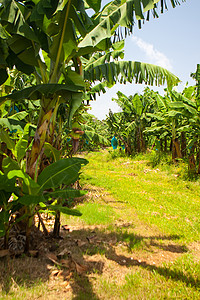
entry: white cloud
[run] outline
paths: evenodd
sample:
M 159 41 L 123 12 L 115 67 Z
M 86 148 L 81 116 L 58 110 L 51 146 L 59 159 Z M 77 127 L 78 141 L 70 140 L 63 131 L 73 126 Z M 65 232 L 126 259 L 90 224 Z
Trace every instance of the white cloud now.
M 136 36 L 133 36 L 132 39 L 137 46 L 145 53 L 147 60 L 148 58 L 148 63 L 158 65 L 171 71 L 173 71 L 173 69 L 172 65 L 170 61 L 165 54 L 164 54 L 156 49 L 153 44 L 148 43 L 141 39 Z

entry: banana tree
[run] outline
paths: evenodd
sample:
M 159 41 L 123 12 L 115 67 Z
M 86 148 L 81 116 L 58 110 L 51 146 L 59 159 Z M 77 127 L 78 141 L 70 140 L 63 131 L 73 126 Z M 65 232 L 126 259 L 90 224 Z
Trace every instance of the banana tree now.
M 28 75 L 34 76 L 35 84 L 19 91 L 14 91 L 10 94 L 0 97 L 0 104 L 9 99 L 16 104 L 20 100 L 40 101 L 40 108 L 37 126 L 31 148 L 26 155 L 26 174 L 37 183 L 41 159 L 43 155 L 45 142 L 52 142 L 56 125 L 56 117 L 58 109 L 61 103 L 66 103 L 68 107 L 68 123 L 70 124 L 74 113 L 83 101 L 83 95 L 91 90 L 87 85 L 93 82 L 103 81 L 106 86 L 114 85 L 115 81 L 154 84 L 162 84 L 166 82 L 170 85 L 177 84 L 179 80 L 173 74 L 162 68 L 138 62 L 128 62 L 118 61 L 122 54 L 120 42 L 127 34 L 131 33 L 136 19 L 140 22 L 149 16 L 149 11 L 153 12 L 154 17 L 158 15 L 159 3 L 162 13 L 167 1 L 149 0 L 134 0 L 124 1 L 118 0 L 112 1 L 100 9 L 101 1 L 81 0 L 65 0 L 61 1 L 55 0 L 34 0 L 30 1 L 22 0 L 0 0 L 0 84 L 4 84 L 9 77 L 9 72 L 14 68 Z M 95 12 L 90 18 L 87 12 L 87 8 L 92 8 Z M 174 0 L 169 1 L 174 7 L 179 3 Z
M 127 97 L 127 96 L 120 92 L 117 93 L 118 98 L 111 99 L 118 104 L 122 110 L 122 112 L 116 115 L 121 115 L 121 119 L 124 124 L 124 129 L 123 131 L 126 136 L 126 141 L 124 141 L 127 149 L 131 147 L 130 143 L 132 139 L 132 146 L 135 152 L 142 152 L 146 150 L 146 145 L 144 133 L 144 128 L 148 126 L 148 119 L 146 116 L 147 112 L 151 112 L 155 101 L 152 97 L 152 93 L 148 88 L 144 90 L 143 95 L 136 94 L 132 96 Z
M 29 143 L 30 137 L 35 132 L 36 126 L 24 121 L 28 113 L 24 111 L 21 111 L 5 118 L 0 118 L 0 138 L 1 148 L 0 159 L 0 166 L 1 170 L 0 175 L 0 191 L 1 197 L 0 206 L 1 210 L 0 235 L 4 235 L 4 247 L 8 247 L 8 243 L 9 233 L 13 225 L 17 222 L 23 222 L 26 233 L 26 246 L 25 250 L 28 251 L 29 247 L 29 240 L 33 217 L 37 212 L 44 230 L 46 229 L 40 216 L 39 212 L 43 210 L 49 210 L 55 214 L 55 219 L 53 235 L 59 237 L 60 221 L 60 213 L 74 214 L 74 212 L 68 208 L 71 202 L 73 198 L 82 195 L 83 191 L 74 190 L 68 187 L 78 179 L 78 173 L 82 164 L 86 164 L 86 161 L 77 159 L 60 160 L 60 152 L 48 143 L 44 143 L 44 152 L 47 157 L 52 154 L 57 162 L 53 164 L 53 169 L 48 169 L 46 180 L 51 178 L 51 182 L 58 175 L 54 172 L 59 163 L 59 168 L 58 172 L 61 177 L 60 181 L 59 191 L 56 191 L 56 187 L 52 185 L 50 194 L 48 190 L 43 190 L 44 198 L 41 198 L 41 190 L 36 191 L 41 175 L 34 181 L 26 172 L 26 163 L 25 158 L 27 151 L 31 146 Z M 12 215 L 18 215 L 17 219 Z M 49 206 L 52 201 L 54 205 Z M 38 203 L 42 203 L 41 208 Z M 68 207 L 62 207 L 66 204 Z M 78 212 L 74 215 L 80 215 Z M 14 197 L 14 201 L 10 199 Z M 66 181 L 67 176 L 69 177 Z
M 108 126 L 108 130 L 110 134 L 110 139 L 114 136 L 118 138 L 119 144 L 120 148 L 123 144 L 125 148 L 125 152 L 127 155 L 131 155 L 134 149 L 133 148 L 133 141 L 132 143 L 134 136 L 134 128 L 133 123 L 128 120 L 123 112 L 115 113 L 114 113 L 110 110 L 109 109 L 109 114 L 106 119 L 106 120 Z
M 33 222 L 34 214 L 38 214 L 42 211 L 47 211 L 54 212 L 56 216 L 53 233 L 55 237 L 59 236 L 60 222 L 60 213 L 69 214 L 78 216 L 82 215 L 78 211 L 70 209 L 69 207 L 63 207 L 63 204 L 69 205 L 68 201 L 85 193 L 82 191 L 75 190 L 69 186 L 78 179 L 81 166 L 87 164 L 86 159 L 76 158 L 61 159 L 47 167 L 42 171 L 36 180 L 34 180 L 27 174 L 25 162 L 23 158 L 27 150 L 29 134 L 28 135 L 29 125 L 28 123 L 24 128 L 24 133 L 17 143 L 1 128 L 1 140 L 6 142 L 7 146 L 12 153 L 12 158 L 3 153 L 4 157 L 2 165 L 2 172 L 0 172 L 0 192 L 1 196 L 0 207 L 1 208 L 0 235 L 5 236 L 4 246 L 7 247 L 8 245 L 9 232 L 11 228 L 15 223 L 23 220 L 25 226 L 26 238 L 25 251 L 29 251 L 29 244 L 30 234 Z M 12 216 L 18 211 L 18 217 L 16 218 Z M 15 198 L 11 200 L 11 194 Z
M 90 82 L 106 80 L 107 85 L 112 84 L 119 80 L 140 83 L 144 82 L 150 84 L 163 84 L 166 80 L 170 85 L 178 82 L 178 78 L 166 70 L 159 67 L 137 62 L 131 62 L 115 61 L 122 55 L 116 52 L 120 51 L 118 42 L 125 37 L 127 33 L 131 33 L 136 19 L 140 22 L 148 17 L 151 10 L 154 16 L 158 16 L 159 3 L 162 13 L 166 5 L 166 1 L 149 0 L 145 1 L 139 0 L 122 1 L 118 0 L 112 1 L 100 9 L 101 1 L 87 1 L 67 0 L 63 1 L 41 0 L 23 1 L 11 0 L 1 0 L 0 15 L 1 20 L 0 27 L 0 35 L 1 67 L 0 71 L 1 83 L 5 82 L 8 77 L 8 68 L 15 67 L 28 75 L 34 74 L 37 85 L 1 98 L 1 102 L 8 98 L 15 102 L 19 99 L 40 99 L 41 108 L 33 144 L 31 151 L 27 159 L 28 173 L 32 178 L 37 177 L 38 171 L 36 167 L 41 159 L 44 144 L 48 133 L 51 139 L 55 126 L 56 114 L 60 103 L 65 102 L 69 104 L 69 122 L 82 100 L 82 94 L 87 88 L 84 80 Z M 87 13 L 87 8 L 92 8 L 96 13 L 89 17 Z M 179 2 L 172 0 L 171 3 L 174 8 Z
M 156 96 L 156 106 L 154 109 L 154 113 L 147 113 L 148 117 L 152 119 L 151 127 L 146 129 L 145 132 L 155 136 L 161 140 L 168 137 L 171 141 L 172 149 L 172 159 L 181 158 L 186 154 L 186 149 L 188 148 L 186 144 L 186 137 L 185 135 L 191 127 L 191 118 L 196 116 L 197 112 L 195 102 L 191 98 L 194 92 L 194 87 L 190 87 L 185 89 L 183 93 L 179 93 L 175 91 L 167 91 L 166 95 L 162 96 L 158 94 Z M 181 140 L 181 148 L 180 145 L 180 138 Z
M 89 149 L 93 149 L 102 146 L 108 146 L 109 144 L 110 137 L 108 132 L 108 128 L 106 123 L 107 122 L 98 120 L 96 117 L 88 113 L 85 113 L 84 116 L 87 121 L 83 125 L 82 127 L 84 131 L 84 134 L 82 138 L 85 148 Z

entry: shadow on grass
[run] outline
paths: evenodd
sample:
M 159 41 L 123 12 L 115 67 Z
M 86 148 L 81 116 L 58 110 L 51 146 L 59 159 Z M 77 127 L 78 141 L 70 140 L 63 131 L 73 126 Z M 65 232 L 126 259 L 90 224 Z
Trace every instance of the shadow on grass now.
M 115 257 L 114 260 L 115 261 L 120 265 L 129 267 L 132 266 L 138 266 L 148 270 L 155 273 L 155 272 L 160 275 L 164 276 L 167 280 L 170 279 L 170 280 L 182 282 L 187 286 L 196 288 L 200 288 L 200 280 L 188 274 L 188 276 L 186 273 L 179 270 L 173 270 L 168 267 L 162 267 L 149 264 L 144 261 L 140 261 L 135 259 L 133 260 L 125 256 L 121 255 L 116 255 L 116 253 L 113 253 L 112 250 L 105 256 L 109 259 L 113 260 L 113 257 Z
M 184 246 L 173 243 L 167 246 L 167 241 L 178 240 L 179 236 L 153 236 L 149 237 L 136 235 L 133 233 L 123 232 L 121 227 L 117 227 L 112 231 L 106 231 L 106 228 L 102 229 L 93 227 L 93 229 L 88 228 L 82 229 L 75 229 L 71 232 L 64 232 L 64 238 L 58 243 L 60 247 L 52 252 L 56 255 L 66 248 L 70 253 L 72 257 L 78 264 L 87 266 L 87 271 L 78 273 L 76 269 L 66 271 L 73 274 L 69 280 L 72 293 L 72 299 L 81 300 L 87 299 L 98 300 L 99 296 L 95 292 L 92 279 L 98 274 L 103 276 L 105 264 L 105 258 L 118 264 L 118 266 L 126 266 L 127 268 L 137 266 L 147 270 L 150 272 L 156 273 L 168 279 L 181 282 L 188 286 L 196 288 L 200 287 L 200 280 L 187 272 L 168 266 L 158 266 L 151 264 L 144 260 L 133 259 L 131 256 L 118 254 L 116 250 L 120 243 L 133 253 L 134 252 L 139 256 L 141 250 L 147 250 L 152 246 L 162 250 L 162 253 L 169 252 L 184 253 L 188 251 Z M 45 257 L 41 255 L 39 258 L 23 257 L 15 259 L 9 258 L 1 259 L 0 264 L 0 283 L 5 294 L 9 294 L 13 282 L 18 286 L 30 288 L 35 286 L 40 283 L 48 282 L 51 278 L 51 271 L 48 266 L 54 264 Z M 51 290 L 46 292 L 50 294 Z
M 168 279 L 178 282 L 182 282 L 189 287 L 200 288 L 200 280 L 194 276 L 181 270 L 177 269 L 172 269 L 175 267 L 165 266 L 157 266 L 153 264 L 147 263 L 144 259 L 143 261 L 131 258 L 125 255 L 118 255 L 116 252 L 116 244 L 119 244 L 123 240 L 129 239 L 129 243 L 125 243 L 128 250 L 135 242 L 136 248 L 136 254 L 138 250 L 137 245 L 140 245 L 142 241 L 150 239 L 149 245 L 153 244 L 155 246 L 163 251 L 171 252 L 182 253 L 188 252 L 185 246 L 179 245 L 175 245 L 164 246 L 158 242 L 162 240 L 168 241 L 180 239 L 177 235 L 173 236 L 160 236 L 144 237 L 126 233 L 125 235 L 119 233 L 111 232 L 107 233 L 96 228 L 92 231 L 88 229 L 82 230 L 74 230 L 71 235 L 75 238 L 80 238 L 84 241 L 88 240 L 90 241 L 81 248 L 84 257 L 84 254 L 91 255 L 91 257 L 96 254 L 104 255 L 107 259 L 116 263 L 120 266 L 126 266 L 127 268 L 137 266 L 147 270 L 151 272 L 156 273 Z M 90 269 L 90 272 L 86 275 L 79 281 L 74 281 L 74 299 L 98 299 L 98 296 L 94 294 L 88 275 L 93 273 L 95 271 Z M 103 264 L 99 273 L 99 274 L 103 273 Z M 84 264 L 88 264 L 87 258 Z M 118 242 L 113 242 L 115 238 Z M 77 284 L 79 284 L 79 288 L 77 288 Z
M 3 294 L 8 294 L 10 291 L 12 286 L 19 287 L 23 287 L 30 288 L 38 284 L 48 281 L 50 273 L 47 267 L 47 259 L 43 258 L 38 258 L 28 257 L 24 255 L 17 258 L 7 257 L 1 259 L 0 264 L 0 283 Z

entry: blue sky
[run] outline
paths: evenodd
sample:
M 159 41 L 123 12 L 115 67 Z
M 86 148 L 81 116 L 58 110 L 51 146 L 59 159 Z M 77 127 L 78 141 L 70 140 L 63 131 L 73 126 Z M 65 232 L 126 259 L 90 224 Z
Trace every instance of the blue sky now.
M 187 1 L 174 9 L 169 5 L 169 10 L 159 15 L 158 19 L 151 18 L 151 20 L 143 25 L 142 29 L 138 29 L 136 25 L 132 35 L 125 39 L 125 55 L 124 60 L 139 61 L 159 65 L 166 68 L 179 77 L 182 82 L 177 88 L 181 92 L 187 80 L 190 85 L 194 85 L 195 81 L 190 78 L 190 73 L 195 72 L 197 63 L 200 63 L 200 40 L 199 36 L 200 20 L 199 14 L 200 8 L 200 0 L 185 0 Z M 117 97 L 115 93 L 119 90 L 127 96 L 131 95 L 137 92 L 142 93 L 145 85 L 133 84 L 135 83 L 123 85 L 117 84 L 112 88 L 108 90 L 106 94 L 101 94 L 96 101 L 92 102 L 90 113 L 94 115 L 100 119 L 104 119 L 110 108 L 115 112 L 119 111 L 117 104 L 110 99 Z M 151 87 L 155 90 L 159 90 L 162 94 L 163 88 Z

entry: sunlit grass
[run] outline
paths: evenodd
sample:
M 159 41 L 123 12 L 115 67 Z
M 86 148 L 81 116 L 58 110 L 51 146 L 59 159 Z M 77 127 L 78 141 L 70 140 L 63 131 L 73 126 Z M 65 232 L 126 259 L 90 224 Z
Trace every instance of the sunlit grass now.
M 151 168 L 148 163 L 147 157 L 141 156 L 136 158 L 139 160 L 127 158 L 118 158 L 114 160 L 108 160 L 108 156 L 98 152 L 88 156 L 90 163 L 85 169 L 82 179 L 82 183 L 89 183 L 94 185 L 103 187 L 107 190 L 111 192 L 116 199 L 124 202 L 128 206 L 135 210 L 138 216 L 150 224 L 154 224 L 160 228 L 163 232 L 180 235 L 181 238 L 188 241 L 199 240 L 200 234 L 200 220 L 199 216 L 200 206 L 200 187 L 199 182 L 188 182 L 181 179 L 174 174 L 175 168 L 172 164 L 170 174 L 169 165 L 167 171 L 162 168 Z
M 174 264 L 169 264 L 163 267 L 152 267 L 144 266 L 140 268 L 136 267 L 134 271 L 130 271 L 127 275 L 124 276 L 124 280 L 120 283 L 117 279 L 115 280 L 102 279 L 99 284 L 98 291 L 100 298 L 105 299 L 179 299 L 199 299 L 200 291 L 199 282 L 200 284 L 200 265 L 194 262 L 189 255 L 185 255 L 181 260 L 177 260 Z
M 132 158 L 122 157 L 113 158 L 107 151 L 90 153 L 86 157 L 89 161 L 88 165 L 83 168 L 81 176 L 81 185 L 90 192 L 75 208 L 82 212 L 82 217 L 62 216 L 62 223 L 67 224 L 72 230 L 65 232 L 64 243 L 66 249 L 71 250 L 71 254 L 74 260 L 82 259 L 89 268 L 87 272 L 80 274 L 73 272 L 73 276 L 67 283 L 71 288 L 69 293 L 62 285 L 62 280 L 58 281 L 51 277 L 48 268 L 42 269 L 41 274 L 45 269 L 48 275 L 44 281 L 29 278 L 30 274 L 24 272 L 19 279 L 17 274 L 11 270 L 8 276 L 3 278 L 4 288 L 0 294 L 0 299 L 78 299 L 83 300 L 87 299 L 124 300 L 191 299 L 200 300 L 200 271 L 199 252 L 200 220 L 199 216 L 200 208 L 200 183 L 183 180 L 184 164 L 175 165 L 164 162 L 152 167 L 150 154 L 137 156 Z M 54 242 L 59 244 L 59 240 Z
M 70 219 L 70 224 L 74 223 L 80 223 L 90 225 L 100 225 L 109 224 L 113 222 L 115 217 L 115 214 L 112 208 L 108 206 L 102 205 L 98 203 L 90 203 L 88 202 L 83 205 L 79 205 L 75 208 L 78 209 L 82 214 L 82 216 L 77 218 L 78 217 L 66 216 L 62 216 L 62 217 L 66 222 Z

